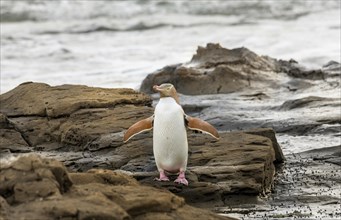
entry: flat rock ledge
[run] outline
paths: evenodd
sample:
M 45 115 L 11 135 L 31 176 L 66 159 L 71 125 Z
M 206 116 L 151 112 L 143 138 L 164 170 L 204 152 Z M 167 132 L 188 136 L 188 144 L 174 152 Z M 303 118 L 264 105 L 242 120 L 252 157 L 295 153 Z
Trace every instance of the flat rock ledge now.
M 0 171 L 0 219 L 4 220 L 15 219 L 33 219 L 37 220 L 54 219 L 78 219 L 82 220 L 89 219 L 147 219 L 229 219 L 234 219 L 228 217 L 220 216 L 210 211 L 193 207 L 186 204 L 184 199 L 171 193 L 166 190 L 158 189 L 140 184 L 133 178 L 121 172 L 99 169 L 90 170 L 84 173 L 76 173 L 68 172 L 66 167 L 62 163 L 52 159 L 44 159 L 34 154 L 19 157 L 16 161 L 2 161 Z
M 187 175 L 190 184 L 188 187 L 169 182 L 155 182 L 154 179 L 157 175 L 152 149 L 152 136 L 151 132 L 138 135 L 126 144 L 122 141 L 124 131 L 135 122 L 153 114 L 152 102 L 149 96 L 129 89 L 106 89 L 75 85 L 51 86 L 40 83 L 26 83 L 0 96 L 1 106 L 0 128 L 1 138 L 0 147 L 2 158 L 33 152 L 47 158 L 57 159 L 74 172 L 86 172 L 75 174 L 64 174 L 70 179 L 63 189 L 53 189 L 45 193 L 65 197 L 70 204 L 76 200 L 69 193 L 78 187 L 82 188 L 82 204 L 86 207 L 91 199 L 84 199 L 95 195 L 83 194 L 89 177 L 81 179 L 82 175 L 94 175 L 100 172 L 108 173 L 108 179 L 112 173 L 125 172 L 147 187 L 128 187 L 134 194 L 141 195 L 128 200 L 134 204 L 139 203 L 146 198 L 142 195 L 148 195 L 149 189 L 165 193 L 169 191 L 185 199 L 185 201 L 172 194 L 176 201 L 184 201 L 191 205 L 212 209 L 231 204 L 235 195 L 242 195 L 252 198 L 256 198 L 270 193 L 274 182 L 275 164 L 283 162 L 284 157 L 273 130 L 266 128 L 258 129 L 242 132 L 231 132 L 219 131 L 221 137 L 218 142 L 207 135 L 188 132 L 189 140 L 189 155 Z M 19 205 L 15 195 L 6 186 L 2 196 L 10 206 Z M 133 208 L 132 213 L 122 205 L 118 212 L 123 219 L 131 217 L 135 218 L 134 212 L 138 212 L 138 208 Z M 124 196 L 110 195 L 105 199 L 99 192 L 99 198 L 104 205 L 119 198 L 124 200 Z M 70 212 L 59 211 L 56 201 L 49 201 L 46 209 L 48 213 L 53 213 L 56 208 L 58 214 Z M 99 185 L 96 181 L 97 191 L 106 190 L 111 191 L 112 183 Z M 154 200 L 145 207 L 151 208 L 163 202 Z M 188 207 L 179 205 L 171 208 L 167 206 L 167 210 L 178 210 L 178 207 Z M 51 187 L 62 183 L 59 181 L 47 184 Z M 28 188 L 23 188 L 20 193 L 31 193 Z M 139 214 L 139 218 L 146 217 L 150 215 Z M 169 215 L 169 219 L 178 219 L 173 215 Z M 22 181 L 16 178 L 11 184 Z M 22 183 L 31 181 L 25 177 Z M 10 215 L 21 213 L 8 211 Z M 122 175 L 122 182 L 125 178 L 132 179 Z M 171 181 L 176 178 L 171 175 Z M 78 180 L 72 179 L 77 175 Z M 73 209 L 70 213 L 78 212 Z M 197 211 L 198 217 L 202 213 Z M 155 200 L 159 197 L 154 194 Z M 160 219 L 156 215 L 154 219 Z M 25 206 L 30 204 L 20 204 Z M 42 189 L 46 188 L 45 184 Z

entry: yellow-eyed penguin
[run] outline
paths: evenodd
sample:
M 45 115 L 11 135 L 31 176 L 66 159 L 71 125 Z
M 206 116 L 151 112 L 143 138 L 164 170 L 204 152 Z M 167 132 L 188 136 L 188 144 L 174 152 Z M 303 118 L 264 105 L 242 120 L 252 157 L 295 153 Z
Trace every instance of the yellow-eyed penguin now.
M 181 184 L 188 185 L 188 182 L 185 177 L 185 173 L 187 165 L 188 149 L 186 126 L 190 129 L 200 131 L 209 134 L 214 138 L 219 139 L 219 135 L 216 129 L 208 123 L 200 119 L 191 117 L 185 114 L 179 103 L 179 99 L 173 84 L 166 83 L 159 86 L 152 87 L 155 91 L 160 93 L 160 100 L 155 108 L 154 115 L 146 119 L 139 121 L 131 126 L 124 135 L 124 142 L 126 142 L 135 135 L 145 131 L 153 129 L 153 151 L 156 164 L 161 177 L 155 179 L 161 181 L 169 181 L 169 178 L 166 176 L 165 171 L 172 173 L 179 173 L 179 175 L 174 182 Z

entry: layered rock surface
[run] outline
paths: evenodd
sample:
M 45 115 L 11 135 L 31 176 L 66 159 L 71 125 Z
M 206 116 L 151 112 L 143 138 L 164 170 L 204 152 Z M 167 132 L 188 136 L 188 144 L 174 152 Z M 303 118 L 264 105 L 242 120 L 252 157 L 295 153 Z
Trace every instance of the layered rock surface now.
M 243 194 L 255 197 L 269 193 L 272 187 L 275 170 L 274 164 L 275 158 L 275 154 L 271 140 L 265 137 L 255 135 L 251 135 L 241 132 L 236 132 L 232 133 L 225 133 L 221 134 L 221 138 L 218 142 L 212 141 L 209 137 L 205 137 L 201 135 L 189 135 L 189 142 L 190 149 L 189 153 L 187 177 L 190 183 L 188 187 L 177 185 L 171 182 L 155 182 L 154 179 L 158 174 L 157 172 L 134 172 L 133 176 L 141 182 L 157 187 L 166 187 L 172 192 L 185 198 L 190 204 L 194 204 L 205 207 L 224 206 L 228 196 L 232 194 Z M 170 179 L 175 181 L 176 175 L 172 175 Z M 145 167 L 144 163 L 138 162 Z M 141 170 L 148 170 L 142 167 Z
M 189 133 L 189 162 L 187 175 L 191 186 L 186 187 L 170 182 L 166 184 L 152 181 L 157 175 L 155 163 L 153 157 L 151 132 L 136 136 L 130 142 L 123 144 L 123 131 L 135 122 L 153 114 L 150 98 L 145 95 L 125 89 L 104 89 L 70 85 L 53 87 L 38 83 L 26 83 L 1 96 L 1 109 L 3 116 L 1 131 L 3 132 L 1 147 L 4 154 L 11 154 L 27 152 L 35 152 L 46 157 L 58 159 L 74 171 L 86 171 L 93 168 L 103 168 L 113 170 L 125 170 L 141 182 L 158 187 L 166 188 L 178 195 L 182 196 L 191 204 L 208 207 L 223 206 L 227 195 L 240 193 L 252 196 L 264 195 L 271 190 L 275 170 L 274 161 L 283 161 L 283 155 L 279 156 L 274 153 L 282 150 L 277 144 L 273 129 L 264 129 L 252 134 L 241 132 L 229 133 L 221 131 L 221 139 L 216 141 L 205 135 Z M 6 144 L 17 140 L 17 144 Z M 9 134 L 16 134 L 14 139 Z M 58 107 L 60 102 L 63 108 Z
M 94 169 L 84 173 L 70 173 L 62 163 L 51 159 L 43 159 L 35 155 L 21 156 L 17 160 L 10 162 L 1 162 L 0 173 L 0 218 L 4 220 L 15 219 L 113 219 L 220 219 L 232 219 L 232 218 L 220 216 L 209 211 L 192 207 L 186 204 L 183 198 L 177 196 L 165 190 L 140 185 L 135 179 L 123 173 L 108 170 Z
M 19 136 L 16 132 L 20 132 L 21 136 L 16 144 L 24 147 L 28 150 L 39 150 L 65 148 L 69 151 L 73 148 L 80 150 L 87 148 L 92 149 L 94 144 L 98 148 L 104 148 L 118 141 L 121 145 L 121 137 L 114 137 L 103 146 L 98 146 L 95 141 L 99 139 L 106 139 L 109 134 L 119 134 L 128 127 L 127 121 L 133 121 L 146 112 L 150 113 L 151 99 L 147 96 L 129 89 L 105 89 L 74 85 L 67 85 L 52 87 L 46 84 L 40 83 L 26 83 L 20 85 L 16 88 L 0 96 L 1 106 L 1 126 L 4 140 L 12 140 L 6 137 L 13 135 Z M 5 149 L 9 148 L 10 152 L 16 152 L 12 145 L 1 142 L 1 148 Z M 93 120 L 96 124 L 92 124 Z

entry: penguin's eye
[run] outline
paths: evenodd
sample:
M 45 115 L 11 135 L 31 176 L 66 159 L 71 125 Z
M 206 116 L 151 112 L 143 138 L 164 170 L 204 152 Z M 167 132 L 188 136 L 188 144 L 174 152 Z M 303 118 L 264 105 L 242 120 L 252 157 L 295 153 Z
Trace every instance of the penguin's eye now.
M 171 88 L 169 87 L 167 88 L 168 92 Z

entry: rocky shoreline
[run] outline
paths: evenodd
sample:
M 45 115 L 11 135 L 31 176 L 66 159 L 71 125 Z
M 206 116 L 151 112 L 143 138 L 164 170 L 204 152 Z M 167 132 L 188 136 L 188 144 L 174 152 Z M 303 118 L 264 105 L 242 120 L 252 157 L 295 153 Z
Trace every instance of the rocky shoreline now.
M 316 155 L 309 153 L 291 154 L 292 141 L 298 136 L 314 141 L 317 135 L 329 137 L 330 142 L 325 142 L 329 147 L 341 145 L 335 141 L 340 138 L 340 98 L 315 96 L 312 91 L 333 91 L 339 84 L 340 64 L 331 62 L 319 71 L 306 70 L 293 61 L 279 61 L 269 57 L 259 56 L 245 48 L 229 50 L 213 43 L 204 48 L 200 47 L 190 62 L 166 67 L 147 76 L 140 87 L 143 93 L 128 89 L 106 89 L 75 85 L 50 86 L 43 83 L 25 83 L 0 96 L 1 106 L 0 122 L 1 178 L 0 191 L 2 220 L 30 216 L 38 219 L 64 217 L 75 219 L 88 219 L 98 215 L 102 218 L 115 219 L 227 219 L 231 218 L 193 207 L 199 207 L 239 218 L 252 219 L 269 216 L 273 218 L 300 217 L 312 218 L 326 215 L 332 218 L 340 217 L 341 213 L 334 209 L 339 204 L 338 195 L 340 191 L 339 153 L 338 147 L 315 150 L 321 152 L 330 149 L 322 159 L 316 159 Z M 125 145 L 122 141 L 123 132 L 136 121 L 150 116 L 159 97 L 146 95 L 154 84 L 160 84 L 166 82 L 172 82 L 181 94 L 180 99 L 186 113 L 207 120 L 219 130 L 222 139 L 216 141 L 202 134 L 189 133 L 189 161 L 187 175 L 190 185 L 186 187 L 171 182 L 161 183 L 153 181 L 157 173 L 153 158 L 151 132 L 138 135 Z M 323 188 L 313 172 L 309 176 L 311 181 L 303 189 L 301 184 L 306 175 L 316 169 L 326 173 L 324 181 L 332 195 L 325 196 L 327 191 L 321 192 L 322 196 L 315 199 L 305 190 L 310 187 L 317 190 Z M 293 206 L 293 201 L 311 210 L 303 213 Z M 26 155 L 11 163 L 9 158 Z M 302 141 L 295 143 L 294 149 L 303 146 Z M 325 207 L 326 212 L 321 213 L 319 203 Z M 325 168 L 331 166 L 336 171 L 332 173 Z M 303 155 L 304 161 L 297 159 L 297 155 Z M 293 99 L 298 94 L 302 94 L 299 98 Z M 299 175 L 294 181 L 291 177 Z M 298 172 L 297 168 L 306 171 Z
M 1 184 L 0 188 L 1 196 L 1 219 L 119 219 L 192 219 L 196 218 L 215 219 L 233 219 L 217 215 L 209 211 L 192 207 L 186 204 L 184 199 L 164 190 L 141 185 L 133 178 L 123 173 L 108 170 L 98 169 L 94 169 L 81 173 L 70 173 L 62 163 L 51 159 L 43 159 L 35 155 L 23 156 L 11 164 L 1 163 Z
M 152 114 L 151 100 L 147 96 L 132 90 L 120 89 L 105 90 L 98 88 L 91 88 L 84 86 L 68 86 L 53 87 L 39 83 L 25 83 L 2 96 L 2 143 L 1 147 L 4 153 L 17 155 L 21 153 L 34 152 L 44 157 L 57 159 L 61 161 L 72 170 L 84 172 L 96 168 L 126 171 L 133 177 L 143 184 L 166 189 L 184 198 L 187 203 L 202 207 L 211 208 L 224 205 L 227 195 L 240 193 L 253 197 L 260 194 L 264 195 L 270 192 L 273 184 L 275 169 L 274 162 L 284 160 L 272 129 L 262 129 L 246 132 L 220 132 L 221 139 L 217 141 L 207 136 L 196 134 L 189 134 L 190 154 L 187 175 L 190 182 L 189 188 L 172 182 L 166 183 L 155 182 L 154 179 L 157 174 L 153 158 L 151 133 L 142 134 L 124 145 L 122 141 L 123 131 L 137 120 L 148 117 Z M 3 181 L 6 185 L 9 179 L 5 175 Z M 1 168 L 5 174 L 8 170 Z M 6 195 L 5 200 L 10 200 Z M 5 187 L 4 192 L 9 190 Z

